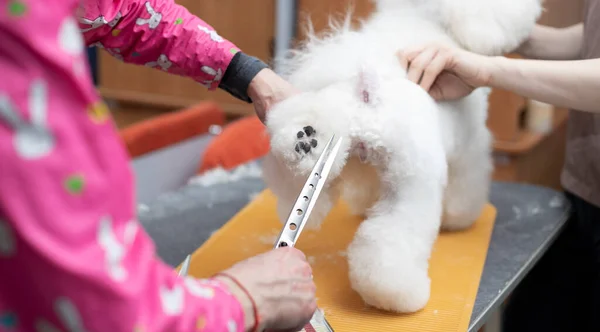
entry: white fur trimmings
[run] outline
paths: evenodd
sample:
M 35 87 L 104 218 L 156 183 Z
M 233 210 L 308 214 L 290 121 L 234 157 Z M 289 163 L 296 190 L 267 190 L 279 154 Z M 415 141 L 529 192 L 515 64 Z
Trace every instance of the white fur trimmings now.
M 280 219 L 284 221 L 309 173 L 332 133 L 344 140 L 327 182 L 308 222 L 308 228 L 317 228 L 339 198 L 345 199 L 353 213 L 365 217 L 348 249 L 349 277 L 352 286 L 369 305 L 395 312 L 413 312 L 422 309 L 429 300 L 428 260 L 440 229 L 459 230 L 472 226 L 487 201 L 492 167 L 491 156 L 491 136 L 486 126 L 488 89 L 478 89 L 469 96 L 457 101 L 437 103 L 422 89 L 408 80 L 395 55 L 402 48 L 420 43 L 433 42 L 447 43 L 490 54 L 515 47 L 523 40 L 535 22 L 540 9 L 538 0 L 510 0 L 506 2 L 487 0 L 378 0 L 378 10 L 357 30 L 352 30 L 349 24 L 340 25 L 321 40 L 312 34 L 304 45 L 279 64 L 284 76 L 303 92 L 274 106 L 267 115 L 267 126 L 272 150 L 263 163 L 263 176 L 268 186 L 278 198 L 277 209 Z M 499 3 L 508 6 L 499 10 Z

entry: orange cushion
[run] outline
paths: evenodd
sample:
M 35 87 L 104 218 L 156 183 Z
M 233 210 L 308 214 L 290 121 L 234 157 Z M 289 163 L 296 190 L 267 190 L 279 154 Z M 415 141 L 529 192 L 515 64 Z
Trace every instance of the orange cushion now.
M 216 167 L 221 167 L 225 169 L 230 169 L 261 157 L 268 153 L 270 146 L 266 130 L 262 122 L 255 116 L 248 116 L 231 123 L 224 127 L 223 131 L 210 142 L 205 151 L 198 173 L 201 173 Z
M 183 110 L 168 113 L 139 122 L 121 130 L 121 136 L 131 157 L 132 158 L 178 143 L 201 134 L 207 133 L 211 125 L 223 125 L 225 122 L 225 114 L 221 107 L 215 102 L 207 101 Z

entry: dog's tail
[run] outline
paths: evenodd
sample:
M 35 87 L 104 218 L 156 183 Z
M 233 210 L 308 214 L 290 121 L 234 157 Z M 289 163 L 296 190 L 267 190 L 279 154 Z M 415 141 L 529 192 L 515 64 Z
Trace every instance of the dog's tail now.
M 498 55 L 512 51 L 516 48 L 526 39 L 542 12 L 542 5 L 544 0 L 373 0 L 378 11 L 390 13 L 404 11 L 408 8 L 415 9 L 430 19 L 438 21 L 442 27 L 452 35 L 456 42 L 466 49 L 477 53 L 489 55 Z

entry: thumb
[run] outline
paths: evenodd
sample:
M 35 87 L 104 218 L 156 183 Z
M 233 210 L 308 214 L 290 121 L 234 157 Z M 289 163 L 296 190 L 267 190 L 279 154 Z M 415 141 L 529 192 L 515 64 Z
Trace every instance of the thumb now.
M 270 105 L 267 105 L 265 101 L 261 100 L 253 100 L 253 105 L 255 112 L 256 115 L 263 124 L 265 124 L 266 119 L 267 107 Z
M 442 90 L 439 85 L 435 84 L 430 88 L 429 93 L 432 98 L 437 101 L 441 101 L 445 100 L 445 98 Z

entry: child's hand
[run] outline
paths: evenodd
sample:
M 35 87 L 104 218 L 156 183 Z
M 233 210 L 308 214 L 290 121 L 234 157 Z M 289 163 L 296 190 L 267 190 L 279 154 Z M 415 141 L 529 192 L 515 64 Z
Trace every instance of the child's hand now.
M 248 89 L 248 95 L 252 100 L 256 113 L 260 120 L 264 122 L 266 114 L 273 105 L 295 94 L 299 93 L 299 90 L 297 89 L 270 69 L 264 69 L 258 73 L 251 82 Z

